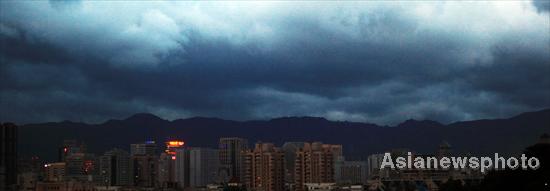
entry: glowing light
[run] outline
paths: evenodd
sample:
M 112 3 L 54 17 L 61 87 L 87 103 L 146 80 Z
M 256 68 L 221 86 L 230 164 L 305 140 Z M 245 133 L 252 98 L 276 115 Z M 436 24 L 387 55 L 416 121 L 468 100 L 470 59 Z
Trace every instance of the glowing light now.
M 167 146 L 172 147 L 179 147 L 184 145 L 184 142 L 183 141 L 179 141 L 175 140 L 177 141 L 169 141 L 167 142 Z
M 66 147 L 65 146 L 63 150 L 66 154 L 68 152 L 68 148 Z
M 166 148 L 165 153 L 169 154 L 170 155 L 175 155 L 176 153 L 176 149 L 179 148 L 183 147 L 184 143 L 185 145 L 184 141 L 178 140 L 171 140 L 166 142 Z
M 83 169 L 86 174 L 95 168 L 94 167 L 93 161 L 89 160 L 85 160 L 87 161 L 84 161 L 84 164 Z
M 172 156 L 171 158 L 172 160 L 176 160 L 176 156 Z

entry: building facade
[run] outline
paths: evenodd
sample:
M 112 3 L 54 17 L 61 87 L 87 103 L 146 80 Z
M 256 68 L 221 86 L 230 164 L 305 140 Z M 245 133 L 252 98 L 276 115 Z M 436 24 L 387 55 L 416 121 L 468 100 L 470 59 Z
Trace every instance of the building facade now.
M 157 179 L 158 159 L 156 156 L 148 155 L 135 155 L 130 157 L 130 162 L 131 176 L 130 181 L 132 185 L 139 187 L 149 187 L 149 188 L 157 186 Z
M 184 149 L 184 141 L 178 140 L 171 140 L 166 142 L 165 143 L 165 148 L 164 152 L 160 156 L 158 166 L 158 180 L 161 188 L 176 188 L 182 186 L 178 186 L 178 182 L 176 172 L 176 166 L 177 154 L 178 150 Z
M 294 169 L 295 173 L 294 177 L 295 181 L 295 190 L 301 191 L 306 189 L 305 184 L 308 183 L 335 183 L 336 162 L 342 158 L 342 146 L 340 145 L 324 144 L 320 142 L 315 142 L 313 143 L 305 143 L 303 148 L 299 149 L 296 154 Z
M 189 175 L 190 177 L 190 172 L 189 168 L 190 164 L 190 154 L 189 149 L 185 148 L 181 148 L 183 149 L 179 149 L 176 151 L 175 170 L 175 174 L 177 183 L 179 188 L 184 189 L 190 187 L 190 183 L 189 182 L 190 180 Z
M 125 186 L 130 185 L 130 157 L 128 152 L 120 149 L 112 149 L 114 150 L 107 151 L 104 155 L 100 157 L 100 174 L 103 181 L 103 185 L 110 186 Z
M 303 148 L 305 144 L 304 142 L 287 142 L 283 144 L 282 148 L 284 152 L 285 156 L 285 184 L 287 185 L 288 189 L 293 189 L 294 184 L 295 180 L 294 181 L 295 171 L 294 173 L 295 165 L 296 153 L 299 149 L 303 149 Z
M 243 159 L 242 157 L 245 150 L 248 149 L 248 142 L 246 139 L 234 137 L 228 138 L 221 138 L 219 142 L 219 152 L 220 162 L 222 166 L 225 170 L 228 176 L 225 181 L 227 181 L 232 178 L 234 178 L 240 181 L 242 179 L 243 167 Z
M 218 171 L 220 167 L 219 151 L 215 149 L 205 148 L 191 148 L 189 152 L 189 172 L 189 182 L 191 187 L 204 187 L 208 184 L 211 184 L 219 181 Z
M 161 153 L 161 154 L 158 160 L 158 169 L 157 174 L 158 178 L 157 179 L 160 187 L 163 188 L 176 188 L 178 187 L 178 183 L 176 173 L 176 162 L 177 158 L 176 155 L 173 155 L 165 153 Z
M 352 185 L 361 184 L 366 184 L 368 179 L 367 174 L 367 162 L 363 161 L 342 161 L 339 166 L 338 164 L 337 171 L 339 171 L 338 175 L 336 178 L 337 183 L 344 184 Z
M 98 163 L 97 159 L 94 154 L 84 153 L 75 153 L 70 155 L 65 159 L 66 163 L 65 172 L 65 177 L 68 181 L 68 179 L 75 179 L 81 181 L 94 181 L 94 179 L 98 174 Z
M 243 175 L 244 183 L 249 190 L 264 191 L 283 191 L 284 189 L 285 166 L 284 159 L 284 153 L 281 149 L 276 147 L 271 143 L 257 143 L 254 149 L 246 151 L 244 155 L 244 173 Z
M 56 162 L 58 163 L 53 163 L 45 164 L 44 167 L 44 180 L 47 181 L 52 182 L 63 181 L 65 176 L 65 170 L 66 166 L 65 162 Z

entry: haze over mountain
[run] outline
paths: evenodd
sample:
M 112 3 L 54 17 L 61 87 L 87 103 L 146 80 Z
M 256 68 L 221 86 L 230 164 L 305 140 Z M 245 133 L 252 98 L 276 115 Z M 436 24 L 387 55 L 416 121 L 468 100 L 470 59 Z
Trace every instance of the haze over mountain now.
M 550 108 L 540 111 L 524 113 L 507 119 L 486 119 L 457 122 L 445 125 L 434 121 L 426 120 L 421 121 L 413 120 L 408 120 L 396 126 L 380 126 L 376 124 L 338 121 L 330 121 L 323 118 L 313 117 L 286 117 L 267 120 L 245 121 L 236 121 L 213 118 L 197 117 L 168 121 L 151 114 L 143 113 L 137 114 L 122 120 L 109 120 L 100 124 L 89 124 L 66 121 L 23 125 L 20 129 L 20 151 L 22 156 L 38 155 L 49 160 L 55 160 L 56 149 L 62 144 L 64 139 L 77 139 L 85 142 L 91 152 L 100 153 L 114 147 L 129 149 L 129 144 L 141 142 L 147 140 L 155 140 L 160 143 L 173 138 L 184 139 L 187 146 L 210 147 L 217 147 L 219 137 L 243 137 L 249 139 L 249 143 L 253 145 L 256 141 L 273 142 L 279 145 L 287 141 L 320 141 L 328 143 L 343 144 L 345 155 L 349 158 L 355 159 L 364 158 L 373 153 L 379 153 L 396 148 L 408 148 L 421 153 L 433 153 L 444 140 L 450 143 L 456 153 L 489 154 L 496 152 L 503 154 L 518 154 L 524 148 L 535 143 L 541 134 L 550 132 Z

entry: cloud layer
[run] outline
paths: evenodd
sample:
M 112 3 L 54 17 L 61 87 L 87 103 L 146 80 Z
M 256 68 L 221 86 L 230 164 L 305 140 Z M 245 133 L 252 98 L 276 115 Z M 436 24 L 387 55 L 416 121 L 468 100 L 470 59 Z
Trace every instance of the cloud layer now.
M 479 118 L 505 117 L 520 112 L 550 107 L 550 18 L 547 5 L 536 2 L 422 2 L 418 3 L 344 2 L 86 2 L 5 2 L 1 3 L 0 22 L 1 61 L 0 70 L 0 119 L 22 123 L 63 120 L 98 122 L 111 118 L 121 118 L 137 112 L 150 112 L 169 119 L 201 115 L 241 120 L 297 115 L 321 116 L 336 120 L 366 121 L 384 124 L 394 124 L 407 118 L 430 119 L 446 122 Z

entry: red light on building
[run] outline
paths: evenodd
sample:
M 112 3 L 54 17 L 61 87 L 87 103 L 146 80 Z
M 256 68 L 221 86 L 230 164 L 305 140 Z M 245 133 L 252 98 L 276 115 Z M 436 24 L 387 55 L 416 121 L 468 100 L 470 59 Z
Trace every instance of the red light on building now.
M 66 147 L 63 148 L 64 153 L 67 153 L 68 152 L 68 148 Z
M 94 162 L 90 160 L 86 160 L 85 162 L 84 160 L 83 168 L 83 172 L 84 170 L 85 174 L 87 174 L 93 170 L 94 168 Z
M 184 145 L 184 142 L 182 141 L 169 141 L 166 143 L 168 147 L 180 147 Z
M 176 153 L 176 149 L 181 147 L 185 144 L 184 141 L 178 140 L 171 140 L 166 142 L 166 148 L 165 152 L 170 155 L 175 155 Z
M 176 156 L 172 156 L 171 158 L 172 160 L 176 160 Z

